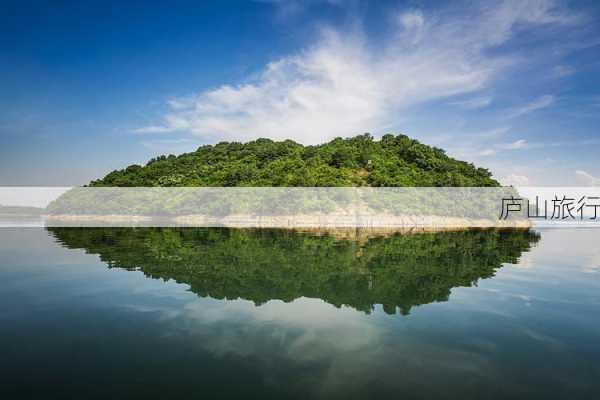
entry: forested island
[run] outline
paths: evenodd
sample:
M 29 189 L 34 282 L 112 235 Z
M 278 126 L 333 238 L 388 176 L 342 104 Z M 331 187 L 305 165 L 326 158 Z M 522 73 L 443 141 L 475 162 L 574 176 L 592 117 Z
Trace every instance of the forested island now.
M 177 223 L 205 226 L 306 227 L 340 226 L 399 227 L 425 226 L 430 227 L 494 227 L 499 225 L 498 210 L 502 198 L 516 193 L 513 188 L 502 188 L 488 170 L 450 157 L 441 149 L 425 145 L 404 135 L 385 135 L 377 141 L 369 133 L 351 138 L 338 138 L 320 145 L 307 146 L 288 140 L 278 142 L 262 138 L 247 143 L 227 142 L 202 146 L 192 153 L 156 157 L 143 166 L 133 165 L 110 173 L 101 179 L 93 181 L 86 187 L 72 189 L 48 206 L 48 212 L 54 219 L 176 219 Z M 530 226 L 528 221 L 513 221 L 516 217 L 500 226 Z M 137 188 L 141 190 L 121 190 L 121 188 Z M 452 193 L 441 188 L 454 188 Z M 389 189 L 375 191 L 375 187 Z
M 500 185 L 486 168 L 477 168 L 473 164 L 451 158 L 441 149 L 423 144 L 404 135 L 385 135 L 379 140 L 375 140 L 369 133 L 350 138 L 337 138 L 327 143 L 313 146 L 304 146 L 291 140 L 275 141 L 268 139 L 258 139 L 247 143 L 229 142 L 201 146 L 196 151 L 177 156 L 172 155 L 153 158 L 144 166 L 132 165 L 124 169 L 113 171 L 101 179 L 92 181 L 88 186 L 145 187 L 163 186 L 168 187 L 182 186 L 221 187 L 239 186 L 244 187 L 342 187 L 363 186 L 386 187 L 496 187 Z

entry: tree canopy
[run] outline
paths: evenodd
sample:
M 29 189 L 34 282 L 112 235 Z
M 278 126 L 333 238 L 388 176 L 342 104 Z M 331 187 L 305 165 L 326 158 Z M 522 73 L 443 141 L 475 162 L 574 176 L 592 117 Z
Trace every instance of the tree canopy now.
M 449 157 L 442 149 L 425 145 L 404 135 L 385 135 L 377 142 L 369 133 L 351 138 L 337 138 L 327 143 L 314 146 L 304 146 L 291 140 L 275 141 L 268 139 L 258 139 L 247 143 L 227 142 L 202 146 L 195 151 L 177 156 L 171 155 L 153 158 L 144 166 L 132 165 L 124 169 L 111 172 L 103 178 L 91 182 L 89 186 L 149 187 L 162 186 L 203 186 L 220 187 L 235 186 L 268 187 L 272 186 L 323 187 L 375 186 L 396 187 L 422 186 L 427 187 L 461 186 L 478 187 L 500 186 L 487 169 L 476 167 L 472 164 Z

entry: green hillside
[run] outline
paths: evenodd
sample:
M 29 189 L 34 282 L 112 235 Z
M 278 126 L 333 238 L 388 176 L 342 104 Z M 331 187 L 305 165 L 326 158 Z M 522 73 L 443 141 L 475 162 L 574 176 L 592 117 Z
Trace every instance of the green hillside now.
M 314 146 L 304 146 L 290 140 L 278 142 L 267 139 L 260 139 L 246 143 L 228 142 L 202 146 L 197 151 L 176 156 L 172 155 L 154 158 L 144 166 L 132 165 L 122 170 L 113 171 L 102 179 L 90 182 L 90 186 L 135 186 L 140 187 L 163 186 L 252 186 L 256 187 L 279 186 L 319 187 L 378 186 L 500 186 L 487 169 L 477 168 L 472 164 L 448 157 L 443 150 L 425 145 L 404 135 L 385 135 L 378 142 L 368 134 L 346 139 L 337 138 L 325 144 Z

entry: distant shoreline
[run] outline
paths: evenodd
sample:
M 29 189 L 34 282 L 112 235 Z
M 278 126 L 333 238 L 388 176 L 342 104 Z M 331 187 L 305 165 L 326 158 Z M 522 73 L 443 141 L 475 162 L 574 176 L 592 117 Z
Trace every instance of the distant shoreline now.
M 34 218 L 42 218 L 43 216 L 44 215 L 38 214 L 34 214 L 20 213 L 22 214 L 16 213 L 0 213 L 0 217 L 16 217 L 23 218 L 21 217 Z

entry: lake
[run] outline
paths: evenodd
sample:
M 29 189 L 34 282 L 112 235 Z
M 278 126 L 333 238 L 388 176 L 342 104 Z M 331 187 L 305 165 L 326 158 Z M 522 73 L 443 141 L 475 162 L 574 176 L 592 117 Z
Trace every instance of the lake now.
M 320 234 L 271 229 L 179 228 L 0 228 L 0 393 L 5 398 L 128 398 L 132 397 L 277 398 L 544 398 L 593 399 L 600 388 L 600 230 L 583 228 L 532 230 L 468 231 L 370 236 L 355 232 Z

